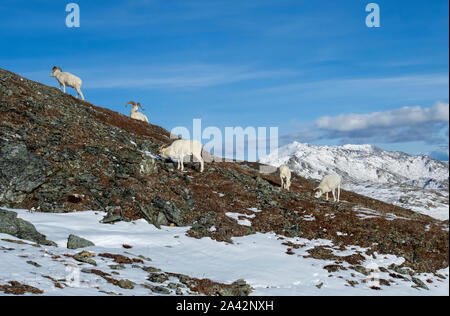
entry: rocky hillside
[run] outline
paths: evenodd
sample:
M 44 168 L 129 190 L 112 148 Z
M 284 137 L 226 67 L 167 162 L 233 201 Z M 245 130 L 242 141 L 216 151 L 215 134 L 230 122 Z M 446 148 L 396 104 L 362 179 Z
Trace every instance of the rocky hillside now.
M 346 191 L 342 193 L 343 202 L 338 204 L 316 199 L 311 194 L 316 182 L 294 175 L 291 193 L 280 190 L 280 182 L 277 174 L 260 174 L 258 163 L 208 163 L 203 174 L 198 173 L 199 164 L 187 164 L 185 172 L 178 172 L 172 162 L 159 160 L 156 156 L 159 146 L 170 143 L 169 133 L 162 128 L 134 120 L 120 114 L 76 99 L 53 88 L 26 79 L 4 70 L 0 70 L 0 206 L 49 213 L 64 213 L 91 210 L 104 212 L 103 223 L 144 219 L 158 227 L 164 225 L 191 226 L 187 233 L 192 238 L 210 237 L 218 241 L 231 241 L 232 237 L 272 232 L 285 237 L 301 237 L 309 240 L 324 239 L 342 250 L 351 245 L 363 247 L 368 255 L 391 254 L 405 258 L 404 266 L 418 272 L 434 272 L 448 267 L 449 253 L 448 223 L 396 206 Z M 319 246 L 309 251 L 311 258 L 334 261 L 338 267 L 345 261 L 357 272 L 365 257 L 358 255 L 335 257 L 329 247 Z M 297 249 L 300 245 L 291 244 L 288 249 Z

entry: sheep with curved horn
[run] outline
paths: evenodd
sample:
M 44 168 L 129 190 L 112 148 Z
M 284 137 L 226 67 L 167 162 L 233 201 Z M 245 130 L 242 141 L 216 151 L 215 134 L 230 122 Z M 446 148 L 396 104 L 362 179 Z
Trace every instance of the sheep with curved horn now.
M 137 120 L 143 121 L 149 123 L 147 116 L 139 112 L 139 106 L 144 112 L 144 110 L 141 104 L 140 103 L 136 103 L 133 101 L 129 101 L 126 105 L 127 107 L 130 103 L 132 106 L 130 117 Z
M 52 70 L 51 76 L 56 78 L 59 83 L 59 88 L 63 87 L 63 91 L 65 94 L 66 90 L 66 86 L 74 88 L 77 92 L 77 96 L 76 97 L 80 96 L 82 100 L 85 100 L 83 95 L 81 91 L 82 81 L 80 78 L 70 73 L 66 72 L 62 72 L 62 68 L 54 66 Z

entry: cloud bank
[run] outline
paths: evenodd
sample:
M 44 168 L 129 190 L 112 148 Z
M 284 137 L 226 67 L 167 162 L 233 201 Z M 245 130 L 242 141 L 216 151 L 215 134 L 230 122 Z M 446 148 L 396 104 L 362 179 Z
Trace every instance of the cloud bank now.
M 280 137 L 280 144 L 286 144 L 295 141 L 305 142 L 309 143 L 314 142 L 327 143 L 332 142 L 342 144 L 386 144 L 418 142 L 436 148 L 430 155 L 442 160 L 448 160 L 449 136 L 449 103 L 437 102 L 433 107 L 422 107 L 418 106 L 410 107 L 404 107 L 381 112 L 376 112 L 365 114 L 343 114 L 333 117 L 327 116 L 321 117 L 311 124 L 306 124 L 295 131 Z
M 381 129 L 405 127 L 433 123 L 449 123 L 449 103 L 438 102 L 436 105 L 430 108 L 421 108 L 420 106 L 412 107 L 405 107 L 383 112 L 375 112 L 368 114 L 345 114 L 334 117 L 327 116 L 319 118 L 316 122 L 316 126 L 320 129 L 339 132 L 355 132 L 367 130 L 376 130 Z
M 393 143 L 416 142 L 424 142 L 428 144 L 448 144 L 449 103 L 439 102 L 433 106 L 428 108 L 423 108 L 419 106 L 411 107 L 404 107 L 382 112 L 375 112 L 367 114 L 344 114 L 334 117 L 325 116 L 317 119 L 314 125 L 319 139 L 338 139 L 343 143 Z

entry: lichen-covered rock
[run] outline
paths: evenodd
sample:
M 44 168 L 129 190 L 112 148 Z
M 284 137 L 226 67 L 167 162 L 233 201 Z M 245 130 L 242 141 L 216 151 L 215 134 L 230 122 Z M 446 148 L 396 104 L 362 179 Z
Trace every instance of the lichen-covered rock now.
M 106 224 L 112 224 L 119 221 L 123 220 L 123 218 L 120 207 L 107 207 L 106 209 L 107 213 L 104 217 L 100 222 Z
M 163 283 L 169 279 L 169 278 L 166 274 L 162 273 L 150 273 L 149 277 L 148 275 L 148 280 L 155 283 Z
M 134 285 L 136 284 L 131 281 L 126 279 L 123 279 L 118 282 L 118 286 L 121 288 L 130 290 L 134 289 Z
M 46 236 L 38 232 L 34 226 L 30 223 L 24 220 L 17 217 L 17 213 L 8 210 L 0 209 L 0 233 L 8 234 L 18 238 L 35 242 L 42 245 L 57 246 L 55 243 L 46 239 Z
M 172 222 L 178 226 L 183 226 L 184 224 L 183 215 L 182 213 L 172 201 L 165 200 L 165 199 L 158 196 L 152 201 L 152 204 L 155 208 L 159 210 L 164 214 L 168 221 Z
M 34 154 L 28 150 L 26 146 L 20 143 L 5 141 L 0 138 L 0 203 L 9 204 L 14 204 L 21 203 L 27 194 L 32 192 L 44 183 L 52 165 L 47 161 L 39 156 Z

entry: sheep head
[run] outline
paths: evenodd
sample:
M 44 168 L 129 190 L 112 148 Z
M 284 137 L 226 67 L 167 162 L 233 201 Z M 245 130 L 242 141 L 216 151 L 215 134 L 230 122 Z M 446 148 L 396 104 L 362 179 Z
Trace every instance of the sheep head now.
M 320 187 L 316 187 L 318 188 L 314 189 L 315 195 L 314 193 L 315 198 L 319 198 L 323 195 L 323 191 Z
M 51 76 L 54 77 L 55 77 L 56 73 L 58 72 L 62 72 L 62 69 L 60 67 L 54 66 L 52 70 Z
M 144 109 L 140 103 L 139 102 L 137 103 L 133 102 L 135 101 L 130 101 L 125 105 L 128 106 L 130 104 L 132 104 L 132 107 L 134 111 L 137 111 L 139 107 L 143 110 L 141 111 L 144 111 Z
M 158 153 L 159 155 L 160 156 L 165 159 L 169 158 L 168 151 L 168 147 L 166 145 L 162 145 L 159 149 Z

